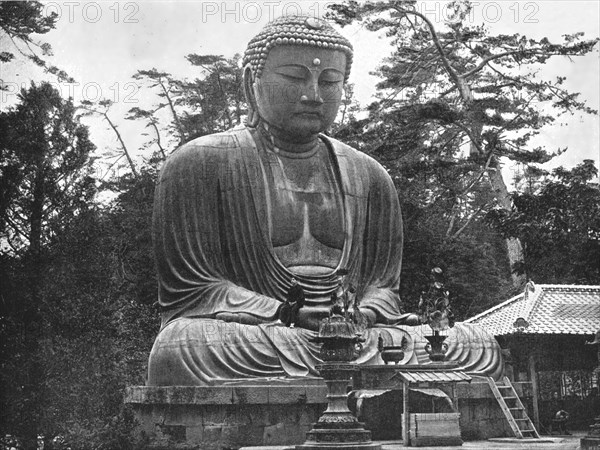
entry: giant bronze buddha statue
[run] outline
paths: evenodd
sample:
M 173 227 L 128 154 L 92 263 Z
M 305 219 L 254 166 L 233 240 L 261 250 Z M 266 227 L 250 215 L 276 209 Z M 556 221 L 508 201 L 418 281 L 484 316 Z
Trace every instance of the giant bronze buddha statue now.
M 283 17 L 268 24 L 249 44 L 244 57 L 244 86 L 249 108 L 247 124 L 222 133 L 201 137 L 178 148 L 163 165 L 156 190 L 153 223 L 153 235 L 158 271 L 162 326 L 150 356 L 148 385 L 203 385 L 238 379 L 317 376 L 318 347 L 310 341 L 331 307 L 331 294 L 336 290 L 339 268 L 347 272 L 346 283 L 355 286 L 361 312 L 368 326 L 364 333 L 367 340 L 358 363 L 380 362 L 377 352 L 378 327 L 398 343 L 407 338 L 407 363 L 427 362 L 417 327 L 401 326 L 409 316 L 402 313 L 398 294 L 402 254 L 402 222 L 397 192 L 386 170 L 370 157 L 323 134 L 332 125 L 340 105 L 344 84 L 349 75 L 353 52 L 350 43 L 323 20 L 306 17 Z M 449 355 L 467 369 L 488 374 L 499 371 L 500 352 L 492 337 L 478 329 L 464 325 L 455 327 Z M 277 314 L 294 277 L 303 288 L 306 300 L 294 329 L 276 325 Z

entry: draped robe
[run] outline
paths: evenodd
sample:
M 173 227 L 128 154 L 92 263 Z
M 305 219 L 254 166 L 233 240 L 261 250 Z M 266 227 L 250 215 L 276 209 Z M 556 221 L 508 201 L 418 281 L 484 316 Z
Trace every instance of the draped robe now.
M 148 385 L 201 385 L 227 380 L 287 376 L 317 376 L 318 348 L 309 340 L 317 334 L 307 329 L 278 327 L 269 324 L 247 325 L 216 320 L 218 313 L 247 313 L 264 322 L 274 320 L 294 276 L 306 293 L 306 308 L 327 309 L 337 281 L 334 271 L 325 275 L 294 275 L 278 260 L 270 240 L 268 222 L 272 214 L 265 172 L 259 153 L 267 151 L 254 130 L 240 127 L 226 132 L 203 137 L 182 146 L 169 157 L 162 168 L 156 190 L 153 221 L 153 237 L 158 273 L 162 326 L 150 355 Z M 402 252 L 402 225 L 398 197 L 392 181 L 383 167 L 370 157 L 329 137 L 319 136 L 328 148 L 343 198 L 345 241 L 338 267 L 348 269 L 348 281 L 356 287 L 361 306 L 375 312 L 377 326 L 386 327 L 396 344 L 405 339 L 415 350 L 407 353 L 406 361 L 427 363 L 420 327 L 391 327 L 403 319 L 398 294 Z M 497 376 L 501 355 L 493 337 L 460 324 L 454 335 L 479 336 L 475 351 L 457 341 L 458 360 L 465 367 Z M 364 334 L 368 341 L 358 363 L 377 362 L 376 344 L 378 335 L 375 327 Z

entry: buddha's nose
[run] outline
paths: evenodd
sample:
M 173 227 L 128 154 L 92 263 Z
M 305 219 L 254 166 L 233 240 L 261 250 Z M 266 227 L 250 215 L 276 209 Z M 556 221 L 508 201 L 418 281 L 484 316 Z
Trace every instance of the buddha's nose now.
M 304 94 L 300 98 L 301 102 L 311 104 L 320 105 L 324 103 L 320 90 L 318 81 L 311 81 L 307 87 Z

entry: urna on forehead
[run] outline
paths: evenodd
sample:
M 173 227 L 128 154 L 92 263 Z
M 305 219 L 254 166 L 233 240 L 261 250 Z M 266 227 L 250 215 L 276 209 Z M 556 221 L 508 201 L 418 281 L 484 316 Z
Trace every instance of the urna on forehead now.
M 250 42 L 244 54 L 243 66 L 249 65 L 255 77 L 261 76 L 269 52 L 274 46 L 297 45 L 343 51 L 346 56 L 346 66 L 344 83 L 348 79 L 352 62 L 353 50 L 351 43 L 334 29 L 329 23 L 321 19 L 307 16 L 284 16 L 268 23 Z

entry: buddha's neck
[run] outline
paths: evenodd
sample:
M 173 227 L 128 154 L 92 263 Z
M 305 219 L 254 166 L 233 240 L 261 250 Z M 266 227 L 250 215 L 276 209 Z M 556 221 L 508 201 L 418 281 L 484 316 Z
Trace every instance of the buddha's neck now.
M 291 141 L 289 137 L 283 135 L 281 131 L 274 127 L 269 126 L 267 123 L 262 122 L 259 126 L 261 133 L 266 140 L 270 149 L 276 152 L 281 152 L 300 155 L 308 155 L 314 153 L 316 150 L 319 142 L 318 135 L 313 135 L 305 139 Z

